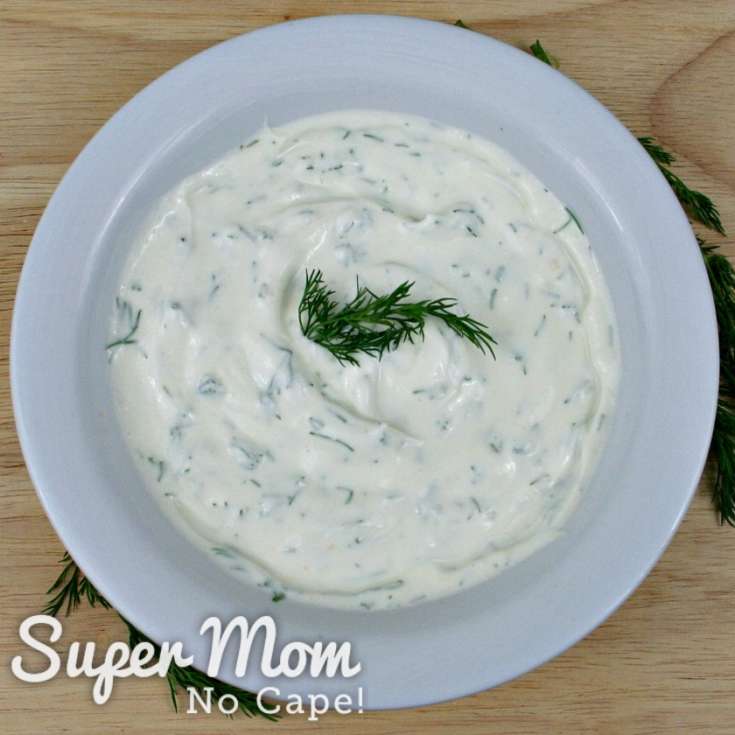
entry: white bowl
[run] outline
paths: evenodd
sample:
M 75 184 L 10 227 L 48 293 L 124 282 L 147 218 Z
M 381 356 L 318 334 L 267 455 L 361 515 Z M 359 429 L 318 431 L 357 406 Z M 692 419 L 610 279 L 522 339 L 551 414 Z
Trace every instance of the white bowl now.
M 311 19 L 266 28 L 218 45 L 181 64 L 139 93 L 104 126 L 71 166 L 44 213 L 28 253 L 17 297 L 12 332 L 12 387 L 18 429 L 28 467 L 42 503 L 65 546 L 113 606 L 156 640 L 181 640 L 203 666 L 209 643 L 197 633 L 205 616 L 272 613 L 279 625 L 279 640 L 350 640 L 364 671 L 355 679 L 274 681 L 283 693 L 320 691 L 330 694 L 363 686 L 367 708 L 417 706 L 490 688 L 531 669 L 569 647 L 605 619 L 645 577 L 671 538 L 693 494 L 705 460 L 714 419 L 718 378 L 717 325 L 704 267 L 688 222 L 666 183 L 635 139 L 608 111 L 570 80 L 523 52 L 473 32 L 417 19 L 354 15 Z M 156 199 L 184 177 L 231 149 L 268 119 L 272 124 L 337 108 L 380 108 L 422 115 L 481 134 L 503 145 L 574 209 L 585 226 L 609 284 L 619 324 L 623 366 L 619 402 L 609 442 L 583 500 L 562 537 L 498 578 L 446 599 L 399 611 L 362 613 L 319 609 L 287 600 L 275 606 L 265 591 L 240 585 L 182 537 L 162 514 L 132 466 L 113 412 L 104 351 L 112 296 L 133 235 Z M 226 671 L 221 678 L 253 690 L 269 683 L 252 664 L 243 680 Z

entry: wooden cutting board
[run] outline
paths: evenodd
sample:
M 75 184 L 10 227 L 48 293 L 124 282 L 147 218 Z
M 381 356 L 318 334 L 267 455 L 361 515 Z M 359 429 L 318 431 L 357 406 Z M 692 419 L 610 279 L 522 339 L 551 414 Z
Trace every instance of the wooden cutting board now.
M 22 650 L 17 635 L 18 622 L 41 608 L 63 550 L 34 493 L 15 436 L 9 393 L 7 345 L 14 293 L 25 253 L 41 212 L 68 165 L 107 118 L 143 86 L 180 61 L 213 44 L 252 29 L 291 18 L 339 12 L 401 13 L 452 22 L 459 18 L 481 32 L 524 47 L 537 38 L 561 60 L 563 71 L 601 100 L 636 134 L 654 134 L 680 157 L 680 175 L 718 202 L 725 225 L 735 232 L 735 2 L 731 0 L 515 0 L 448 2 L 442 0 L 342 1 L 236 0 L 204 3 L 187 0 L 108 2 L 101 0 L 0 0 L 0 332 L 2 339 L 0 398 L 0 651 L 0 712 L 3 733 L 69 732 L 78 734 L 123 733 L 327 732 L 364 733 L 615 733 L 735 733 L 735 529 L 719 527 L 710 504 L 711 477 L 707 475 L 674 541 L 648 579 L 608 621 L 571 650 L 519 680 L 463 700 L 413 710 L 324 717 L 318 726 L 296 715 L 273 725 L 257 719 L 174 714 L 163 681 L 133 680 L 118 682 L 110 704 L 93 705 L 87 680 L 59 678 L 43 686 L 20 683 L 9 673 L 9 659 Z M 123 633 L 111 613 L 81 609 L 68 621 L 59 651 L 75 639 L 107 643 Z M 735 255 L 732 239 L 707 236 Z

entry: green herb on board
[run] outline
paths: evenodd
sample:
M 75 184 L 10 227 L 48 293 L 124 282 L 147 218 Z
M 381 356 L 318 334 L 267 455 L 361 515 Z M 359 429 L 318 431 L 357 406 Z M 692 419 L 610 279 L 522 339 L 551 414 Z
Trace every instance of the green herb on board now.
M 99 593 L 87 578 L 81 572 L 69 555 L 66 551 L 61 560 L 64 565 L 63 570 L 54 583 L 47 591 L 48 595 L 54 595 L 43 610 L 43 614 L 56 617 L 61 610 L 65 608 L 64 614 L 68 615 L 76 609 L 82 600 L 86 599 L 89 605 L 93 607 L 98 604 L 105 608 L 110 608 L 109 603 Z
M 713 294 L 718 325 L 720 353 L 720 390 L 711 449 L 717 463 L 713 496 L 722 521 L 735 527 L 735 270 L 729 259 L 717 252 L 717 247 L 709 245 L 698 237 Z
M 204 697 L 206 689 L 211 688 L 212 698 L 217 701 L 227 694 L 235 698 L 242 713 L 248 716 L 261 716 L 269 720 L 277 720 L 278 716 L 265 712 L 258 706 L 256 694 L 230 685 L 213 678 L 191 667 L 182 667 L 172 661 L 166 675 L 174 710 L 178 711 L 177 692 L 179 688 L 185 690 L 193 686 Z M 47 594 L 54 594 L 42 612 L 56 617 L 63 608 L 65 616 L 75 611 L 84 599 L 92 607 L 98 605 L 110 609 L 110 605 L 78 567 L 67 551 L 60 561 L 65 567 Z M 128 636 L 128 643 L 131 648 L 142 642 L 150 643 L 154 649 L 156 662 L 160 654 L 160 647 L 118 613 L 127 630 Z
M 559 68 L 559 62 L 557 58 L 549 54 L 544 48 L 538 38 L 529 48 L 532 55 L 536 57 L 536 58 L 554 68 Z
M 681 179 L 669 169 L 669 165 L 676 160 L 673 154 L 664 150 L 650 135 L 637 138 L 641 144 L 655 162 L 689 216 L 709 228 L 723 235 L 725 231 L 721 221 L 719 211 L 710 198 L 701 192 L 689 188 Z

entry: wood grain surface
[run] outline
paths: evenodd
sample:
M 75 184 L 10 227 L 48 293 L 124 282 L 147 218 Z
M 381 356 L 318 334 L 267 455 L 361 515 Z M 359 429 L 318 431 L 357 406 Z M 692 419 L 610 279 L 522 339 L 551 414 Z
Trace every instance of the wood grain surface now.
M 255 28 L 291 18 L 339 12 L 367 12 L 415 15 L 449 22 L 461 18 L 477 30 L 520 46 L 539 38 L 562 62 L 563 71 L 586 87 L 638 135 L 652 133 L 680 156 L 679 173 L 718 202 L 725 225 L 735 232 L 735 2 L 731 0 L 552 0 L 328 2 L 319 0 L 165 1 L 0 0 L 0 333 L 2 340 L 0 395 L 0 651 L 0 727 L 3 733 L 195 733 L 343 731 L 347 733 L 642 733 L 734 733 L 735 722 L 735 530 L 717 525 L 709 498 L 711 478 L 707 474 L 675 540 L 645 582 L 610 619 L 578 645 L 545 666 L 495 690 L 450 703 L 413 710 L 324 717 L 317 726 L 296 715 L 273 725 L 257 719 L 173 714 L 163 681 L 142 679 L 118 682 L 111 702 L 101 707 L 92 704 L 88 680 L 59 678 L 42 685 L 23 684 L 10 675 L 9 658 L 23 650 L 16 634 L 19 622 L 42 607 L 62 549 L 34 493 L 14 432 L 8 380 L 9 327 L 18 275 L 38 218 L 68 165 L 107 118 L 143 86 L 180 61 L 213 44 Z M 72 639 L 110 642 L 122 633 L 111 613 L 81 609 L 68 620 L 58 651 L 64 652 Z M 710 236 L 734 255 L 733 241 Z

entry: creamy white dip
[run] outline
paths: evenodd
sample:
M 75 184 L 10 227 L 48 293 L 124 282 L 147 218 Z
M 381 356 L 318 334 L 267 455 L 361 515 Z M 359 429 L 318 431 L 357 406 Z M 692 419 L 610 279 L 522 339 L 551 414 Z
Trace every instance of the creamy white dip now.
M 577 217 L 506 151 L 467 132 L 385 112 L 350 111 L 303 119 L 277 129 L 266 128 L 209 168 L 186 179 L 160 203 L 132 251 L 115 302 L 108 356 L 121 426 L 149 486 L 165 507 L 231 569 L 273 592 L 331 606 L 383 608 L 439 597 L 489 578 L 552 539 L 577 503 L 604 438 L 606 422 L 614 403 L 619 367 L 614 317 L 605 283 Z M 379 360 L 361 355 L 359 367 L 345 366 L 301 334 L 297 315 L 306 269 L 319 268 L 341 301 L 354 296 L 356 277 L 378 294 L 406 280 L 415 281 L 412 298 L 456 297 L 458 310 L 484 322 L 497 342 L 495 360 L 431 319 L 423 342 L 403 345 Z

